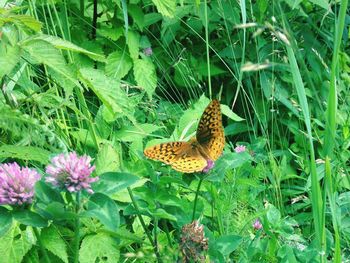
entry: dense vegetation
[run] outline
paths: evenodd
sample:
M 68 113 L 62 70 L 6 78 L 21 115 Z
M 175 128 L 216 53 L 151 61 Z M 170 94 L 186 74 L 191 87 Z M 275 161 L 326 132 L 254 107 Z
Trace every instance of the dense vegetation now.
M 0 263 L 33 262 L 325 262 L 350 262 L 350 93 L 350 12 L 347 1 L 309 0 L 298 1 L 170 0 L 8 1 L 0 1 L 0 159 L 0 256 Z M 163 142 L 187 140 L 194 135 L 200 117 L 210 100 L 216 98 L 220 100 L 226 139 L 225 150 L 209 173 L 182 174 L 159 162 L 148 160 L 143 154 L 144 147 Z M 63 173 L 73 184 L 67 185 L 56 179 Z

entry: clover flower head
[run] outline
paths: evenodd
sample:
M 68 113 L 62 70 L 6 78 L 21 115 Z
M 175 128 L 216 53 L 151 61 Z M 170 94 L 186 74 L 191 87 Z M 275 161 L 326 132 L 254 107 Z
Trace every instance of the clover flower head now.
M 80 191 L 84 189 L 89 193 L 93 193 L 93 190 L 91 188 L 91 183 L 96 182 L 99 178 L 90 176 L 94 170 L 96 166 L 91 166 L 91 157 L 86 155 L 80 156 L 77 155 L 76 152 L 72 152 L 65 154 L 63 153 L 56 156 L 51 159 L 51 163 L 46 167 L 46 173 L 50 175 L 44 180 L 49 183 L 56 187 L 65 189 L 71 192 L 76 192 Z
M 262 225 L 259 219 L 256 219 L 252 226 L 254 226 L 252 227 L 256 230 L 258 230 L 262 229 L 263 226 Z
M 40 174 L 36 170 L 25 167 L 21 167 L 15 162 L 11 163 L 0 164 L 0 205 L 19 205 L 31 203 L 33 199 L 34 193 L 34 186 L 37 181 L 40 180 Z
M 239 145 L 233 150 L 237 153 L 245 152 L 246 150 L 246 146 L 242 145 Z
M 205 258 L 204 253 L 208 248 L 208 238 L 205 238 L 204 233 L 204 226 L 200 224 L 197 220 L 193 221 L 193 222 L 182 227 L 181 242 L 181 250 L 183 257 L 183 262 L 204 262 Z
M 143 51 L 144 54 L 149 57 L 150 56 L 152 56 L 153 52 L 152 48 L 150 47 L 146 47 L 148 48 L 144 48 Z
M 207 173 L 213 168 L 215 164 L 213 160 L 208 159 L 207 161 L 207 165 L 202 171 L 203 173 Z

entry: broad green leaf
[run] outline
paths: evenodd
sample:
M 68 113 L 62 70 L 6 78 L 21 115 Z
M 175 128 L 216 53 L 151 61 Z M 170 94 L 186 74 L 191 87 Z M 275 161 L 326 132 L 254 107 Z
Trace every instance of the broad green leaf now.
M 132 18 L 139 28 L 140 29 L 142 30 L 144 26 L 144 16 L 145 16 L 142 10 L 141 6 L 132 4 L 129 4 L 128 7 L 128 12 L 131 16 Z
M 137 32 L 131 31 L 129 29 L 127 37 L 127 43 L 129 50 L 130 56 L 134 61 L 138 59 L 139 55 L 140 37 L 140 36 Z
M 4 145 L 0 146 L 0 158 L 15 158 L 24 160 L 28 160 L 37 161 L 43 164 L 47 164 L 47 163 L 49 159 L 50 152 L 46 150 L 37 147 L 29 146 Z
M 58 202 L 63 204 L 65 202 L 64 201 L 60 193 L 60 192 L 55 189 L 52 188 L 42 181 L 40 181 L 35 184 L 35 195 L 37 199 L 46 204 L 49 204 L 53 202 Z
M 35 243 L 37 241 L 31 228 L 29 227 L 22 231 L 18 225 L 14 224 L 7 232 L 5 235 L 0 236 L 0 263 L 21 263 L 24 256 L 31 248 Z
M 173 17 L 176 9 L 176 1 L 172 0 L 152 0 L 152 2 L 156 5 L 158 12 L 162 14 L 163 16 L 172 17 Z
M 105 70 L 107 76 L 115 77 L 119 79 L 123 78 L 129 71 L 131 69 L 132 65 L 132 61 L 126 51 L 127 50 L 116 50 L 108 56 L 106 63 Z
M 75 219 L 77 217 L 75 213 L 66 209 L 65 205 L 61 203 L 53 201 L 54 202 L 52 202 L 46 206 L 44 210 L 46 214 L 45 214 L 49 219 L 54 220 L 60 220 L 64 219 L 69 220 Z
M 104 55 L 102 55 L 95 53 L 89 51 L 74 44 L 73 43 L 58 37 L 42 34 L 36 36 L 31 39 L 36 40 L 42 40 L 52 45 L 56 48 L 80 53 L 84 54 L 97 61 L 104 62 L 105 62 L 105 58 Z
M 112 263 L 119 262 L 120 253 L 116 242 L 113 238 L 106 234 L 100 233 L 94 235 L 89 235 L 84 238 L 81 245 L 79 253 L 79 263 L 92 263 L 99 262 Z
M 114 194 L 130 186 L 139 180 L 139 177 L 136 176 L 128 173 L 110 172 L 103 174 L 100 177 L 99 181 L 96 182 L 93 186 L 93 191 L 103 193 L 109 195 Z
M 268 204 L 267 211 L 267 217 L 268 221 L 272 224 L 275 225 L 281 220 L 281 216 L 280 212 L 276 207 L 271 204 Z
M 226 105 L 221 105 L 221 108 L 222 114 L 235 121 L 243 121 L 244 119 L 240 117 L 235 113 Z
M 119 212 L 118 206 L 116 205 L 115 201 L 108 197 L 108 196 L 101 193 L 94 193 L 89 199 L 87 206 L 87 210 L 81 213 L 81 217 L 82 216 L 92 217 L 97 219 L 111 231 L 115 231 L 118 229 L 120 221 Z
M 154 64 L 149 60 L 147 59 L 138 59 L 134 61 L 134 69 L 133 67 L 135 79 L 138 85 L 142 87 L 146 92 L 149 98 L 150 99 L 151 99 L 156 88 L 157 84 L 157 78 Z
M 33 16 L 25 15 L 12 14 L 6 18 L 8 18 L 8 21 L 10 21 L 14 23 L 20 28 L 23 30 L 28 32 L 28 29 L 38 32 L 41 28 L 42 25 L 41 22 L 32 17 Z
M 131 142 L 141 138 L 143 138 L 156 131 L 160 129 L 160 127 L 153 124 L 143 123 L 145 124 L 140 124 L 137 126 L 131 126 L 123 128 L 119 130 L 115 133 L 115 138 L 116 138 L 121 141 L 126 142 Z
M 109 77 L 105 76 L 101 70 L 87 68 L 83 68 L 78 71 L 80 72 L 79 76 L 80 80 L 86 84 L 97 96 L 104 104 L 114 115 L 118 114 L 122 114 L 127 116 L 131 121 L 135 121 L 133 117 L 130 113 L 133 110 L 130 107 L 126 93 L 120 87 L 120 82 L 114 78 Z
M 12 221 L 12 216 L 9 210 L 5 209 L 4 207 L 0 207 L 0 237 L 6 233 L 12 225 L 13 219 Z
M 68 259 L 67 248 L 66 244 L 64 240 L 61 236 L 60 234 L 54 226 L 50 226 L 49 228 L 44 228 L 41 232 L 41 240 L 43 244 L 44 248 L 45 248 L 62 260 L 63 262 L 68 263 Z
M 95 163 L 96 169 L 96 173 L 99 175 L 109 172 L 113 172 L 119 169 L 120 167 L 120 156 L 119 154 L 110 143 L 103 143 L 97 155 Z
M 24 50 L 29 54 L 32 63 L 42 64 L 46 65 L 62 75 L 69 80 L 79 87 L 80 85 L 76 78 L 75 71 L 69 66 L 67 64 L 64 57 L 59 50 L 49 43 L 43 40 L 37 39 L 30 39 L 20 42 L 19 44 L 22 48 Z
M 217 239 L 216 238 L 215 245 L 220 252 L 225 256 L 227 256 L 231 253 L 238 247 L 242 240 L 242 237 L 237 235 L 225 235 L 227 236 L 222 236 Z
M 151 212 L 152 216 L 157 218 L 160 219 L 166 219 L 174 221 L 177 221 L 177 218 L 171 214 L 166 212 L 164 209 L 160 208 L 156 209 L 156 210 Z
M 18 46 L 14 46 L 6 45 L 4 41 L 0 41 L 0 79 L 1 79 L 6 75 L 10 73 L 20 60 L 21 51 L 19 47 Z
M 43 217 L 38 214 L 28 210 L 20 210 L 22 211 L 17 211 L 13 212 L 13 216 L 15 220 L 16 220 L 22 224 L 29 226 L 38 227 L 45 227 L 49 224 L 48 223 Z

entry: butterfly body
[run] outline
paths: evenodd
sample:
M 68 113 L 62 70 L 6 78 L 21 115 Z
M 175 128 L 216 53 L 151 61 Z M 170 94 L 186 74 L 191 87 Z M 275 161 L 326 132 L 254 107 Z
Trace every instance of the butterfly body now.
M 146 157 L 154 160 L 158 160 L 170 165 L 175 170 L 186 173 L 190 173 L 202 171 L 211 163 L 219 158 L 223 151 L 225 140 L 219 101 L 213 100 L 206 108 L 203 113 L 199 122 L 196 134 L 197 135 L 186 142 L 181 141 L 175 142 L 164 143 L 145 149 L 144 153 Z

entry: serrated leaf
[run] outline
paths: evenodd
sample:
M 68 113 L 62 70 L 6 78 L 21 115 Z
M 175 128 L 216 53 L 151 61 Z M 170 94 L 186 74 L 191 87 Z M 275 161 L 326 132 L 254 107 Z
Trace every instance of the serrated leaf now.
M 107 76 L 115 77 L 119 79 L 123 78 L 129 71 L 131 69 L 132 65 L 132 61 L 129 56 L 126 52 L 125 50 L 121 51 L 117 50 L 110 54 L 107 59 L 106 63 L 105 70 Z
M 130 57 L 134 60 L 138 59 L 139 55 L 140 37 L 140 36 L 137 32 L 131 31 L 129 29 L 127 37 L 127 44 L 129 49 Z
M 44 228 L 41 232 L 41 240 L 43 244 L 44 247 L 63 261 L 63 262 L 68 263 L 68 260 L 67 247 L 65 242 L 58 231 L 52 226 L 48 227 L 50 228 Z
M 7 74 L 9 74 L 19 61 L 20 57 L 20 48 L 17 46 L 13 46 L 7 45 L 6 46 L 4 41 L 0 41 L 0 79 L 1 79 Z
M 154 65 L 150 60 L 142 59 L 138 59 L 134 61 L 134 69 L 133 67 L 135 79 L 138 85 L 142 87 L 146 92 L 149 98 L 150 99 L 151 99 L 156 88 L 157 84 L 157 78 L 155 69 Z
M 172 0 L 152 0 L 152 2 L 156 5 L 158 12 L 162 14 L 163 16 L 172 17 L 173 17 L 176 9 L 176 1 Z
M 47 164 L 47 163 L 49 159 L 50 152 L 46 150 L 37 147 L 27 146 L 6 145 L 2 145 L 1 147 L 0 145 L 0 158 L 16 158 L 24 160 L 28 160 L 37 161 L 43 164 Z
M 112 172 L 118 170 L 120 166 L 119 154 L 118 153 L 110 143 L 104 143 L 100 149 L 100 150 L 97 155 L 95 163 L 96 169 L 96 173 L 99 175 L 108 172 Z
M 79 263 L 92 263 L 99 262 L 112 263 L 119 262 L 120 253 L 116 242 L 113 238 L 106 234 L 98 233 L 99 234 L 86 236 L 83 240 L 81 246 L 79 253 Z
M 6 234 L 0 237 L 0 263 L 21 263 L 24 256 L 31 248 L 35 244 L 36 240 L 33 233 L 32 229 L 29 227 L 22 231 L 17 224 L 14 224 L 9 230 Z
M 43 40 L 37 39 L 30 39 L 19 43 L 23 50 L 24 50 L 29 54 L 31 59 L 33 63 L 37 63 L 46 65 L 62 75 L 79 87 L 80 85 L 76 78 L 74 71 L 70 66 L 68 66 L 61 52 L 52 45 L 47 42 Z
M 133 122 L 136 122 L 132 114 L 129 114 L 132 110 L 128 101 L 128 98 L 125 92 L 120 87 L 120 82 L 114 78 L 105 76 L 102 71 L 95 69 L 85 68 L 79 69 L 79 79 L 87 85 L 96 95 L 111 112 L 115 115 L 119 113 L 125 115 Z
M 102 174 L 100 177 L 99 181 L 96 182 L 93 186 L 93 190 L 96 192 L 100 192 L 109 195 L 114 194 L 128 187 L 137 182 L 140 178 L 134 175 L 127 173 L 111 172 L 107 172 L 109 173 Z
M 46 220 L 40 215 L 31 211 L 27 210 L 22 210 L 20 211 L 16 211 L 11 214 L 13 214 L 13 218 L 22 224 L 29 226 L 38 227 L 46 227 L 48 224 L 47 220 Z
M 101 193 L 95 193 L 89 198 L 87 210 L 81 213 L 82 216 L 92 217 L 97 219 L 111 231 L 115 231 L 118 229 L 120 221 L 119 213 L 119 209 L 114 200 L 105 195 Z
M 104 62 L 105 62 L 105 58 L 104 55 L 102 55 L 92 52 L 89 51 L 74 44 L 73 43 L 58 37 L 42 34 L 31 38 L 33 39 L 42 40 L 47 42 L 54 46 L 56 48 L 71 51 L 80 53 L 84 54 L 97 61 Z

